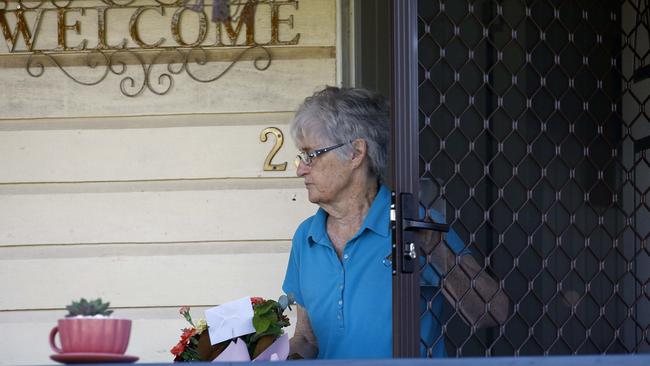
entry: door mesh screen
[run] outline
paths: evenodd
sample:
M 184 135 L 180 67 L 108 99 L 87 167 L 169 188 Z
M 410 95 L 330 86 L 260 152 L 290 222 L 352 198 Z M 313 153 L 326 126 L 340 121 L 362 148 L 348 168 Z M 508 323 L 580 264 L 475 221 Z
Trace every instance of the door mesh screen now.
M 443 335 L 421 338 L 421 348 L 435 355 L 437 347 L 444 347 L 450 356 L 572 354 L 646 352 L 650 351 L 650 253 L 647 245 L 650 229 L 650 151 L 644 151 L 650 128 L 646 107 L 650 93 L 650 82 L 641 74 L 649 48 L 647 1 L 545 0 L 442 1 L 420 0 L 418 4 L 419 111 L 420 140 L 421 212 L 441 214 L 485 271 L 498 280 L 511 302 L 508 319 L 499 327 L 475 329 L 443 295 L 437 286 L 422 286 L 422 321 L 440 325 Z M 425 263 L 421 270 L 430 271 L 433 264 Z

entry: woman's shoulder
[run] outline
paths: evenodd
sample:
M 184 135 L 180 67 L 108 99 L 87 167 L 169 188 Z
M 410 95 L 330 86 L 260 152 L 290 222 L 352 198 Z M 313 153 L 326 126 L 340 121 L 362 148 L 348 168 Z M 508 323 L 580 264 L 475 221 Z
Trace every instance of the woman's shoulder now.
M 321 236 L 325 234 L 326 226 L 325 228 L 326 218 L 327 214 L 321 208 L 313 215 L 305 219 L 297 228 L 294 235 L 293 240 L 294 246 L 297 242 L 307 244 L 310 240 L 316 241 L 320 240 Z
M 305 234 L 309 233 L 311 227 L 315 219 L 316 215 L 312 215 L 301 222 L 298 226 L 296 230 L 296 235 L 301 234 L 305 235 Z

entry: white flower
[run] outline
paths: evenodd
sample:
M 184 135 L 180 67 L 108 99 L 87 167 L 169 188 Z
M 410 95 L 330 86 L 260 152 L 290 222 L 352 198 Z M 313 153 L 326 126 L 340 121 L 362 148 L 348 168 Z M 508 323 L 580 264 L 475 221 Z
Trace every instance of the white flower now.
M 203 331 L 207 329 L 208 326 L 206 320 L 202 319 L 200 319 L 196 322 L 196 326 L 195 328 L 198 334 L 202 333 Z

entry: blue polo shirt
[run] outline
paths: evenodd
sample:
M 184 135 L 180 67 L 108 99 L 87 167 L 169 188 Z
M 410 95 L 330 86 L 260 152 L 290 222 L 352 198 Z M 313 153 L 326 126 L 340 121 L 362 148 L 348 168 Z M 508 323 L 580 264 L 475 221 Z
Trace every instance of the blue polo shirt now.
M 298 228 L 294 236 L 283 288 L 284 293 L 293 293 L 297 302 L 307 311 L 319 348 L 318 358 L 326 359 L 365 358 L 392 358 L 392 278 L 390 216 L 390 192 L 387 187 L 381 186 L 360 229 L 345 246 L 342 259 L 339 259 L 326 231 L 327 214 L 322 208 L 313 216 L 304 221 Z M 440 324 L 430 311 L 422 317 L 423 338 L 440 339 Z M 425 287 L 438 285 L 439 277 L 435 271 L 424 271 L 422 283 Z M 444 342 L 440 341 L 434 349 L 434 356 L 444 356 Z M 441 313 L 441 299 L 435 299 L 433 311 Z M 427 305 L 423 299 L 424 310 Z

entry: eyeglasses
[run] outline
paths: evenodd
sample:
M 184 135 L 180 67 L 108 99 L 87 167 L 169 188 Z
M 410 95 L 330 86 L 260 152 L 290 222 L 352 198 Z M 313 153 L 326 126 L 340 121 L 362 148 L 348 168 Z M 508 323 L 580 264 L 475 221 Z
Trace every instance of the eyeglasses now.
M 307 152 L 301 151 L 297 156 L 294 162 L 297 168 L 301 161 L 304 165 L 310 166 L 314 158 L 325 153 L 336 149 L 340 147 L 345 145 L 347 143 L 342 143 L 328 147 L 311 151 L 312 152 Z

